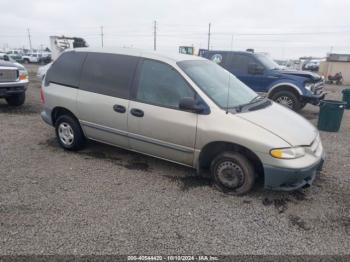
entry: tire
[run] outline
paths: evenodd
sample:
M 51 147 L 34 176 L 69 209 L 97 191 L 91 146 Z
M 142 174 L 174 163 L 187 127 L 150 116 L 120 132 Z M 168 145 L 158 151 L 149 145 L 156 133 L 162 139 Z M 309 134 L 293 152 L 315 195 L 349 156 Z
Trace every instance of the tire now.
M 216 157 L 211 163 L 211 174 L 214 181 L 216 187 L 221 191 L 228 194 L 235 195 L 242 195 L 248 193 L 253 187 L 255 183 L 255 172 L 253 166 L 247 158 L 241 154 L 234 152 L 224 152 Z
M 301 103 L 298 98 L 293 92 L 285 90 L 283 90 L 277 92 L 271 96 L 271 99 L 276 102 L 286 107 L 295 111 L 297 111 L 301 109 Z
M 10 106 L 20 106 L 24 104 L 25 100 L 25 94 L 24 92 L 19 94 L 13 95 L 10 96 L 5 98 L 7 102 Z
M 61 147 L 67 150 L 76 151 L 83 148 L 85 144 L 86 140 L 84 136 L 83 132 L 78 121 L 73 117 L 69 115 L 61 115 L 57 120 L 55 124 L 56 138 Z
M 23 63 L 28 64 L 29 64 L 30 61 L 28 59 L 24 59 L 23 62 Z

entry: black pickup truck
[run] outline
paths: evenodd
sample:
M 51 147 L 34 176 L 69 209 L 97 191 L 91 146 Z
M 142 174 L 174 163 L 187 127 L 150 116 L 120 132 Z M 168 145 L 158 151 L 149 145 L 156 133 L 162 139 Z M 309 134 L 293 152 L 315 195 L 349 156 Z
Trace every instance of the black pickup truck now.
M 24 67 L 20 64 L 2 60 L 0 58 L 0 98 L 6 99 L 7 103 L 12 106 L 19 106 L 23 104 L 25 100 L 25 92 L 28 86 L 29 81 L 28 80 L 28 74 Z

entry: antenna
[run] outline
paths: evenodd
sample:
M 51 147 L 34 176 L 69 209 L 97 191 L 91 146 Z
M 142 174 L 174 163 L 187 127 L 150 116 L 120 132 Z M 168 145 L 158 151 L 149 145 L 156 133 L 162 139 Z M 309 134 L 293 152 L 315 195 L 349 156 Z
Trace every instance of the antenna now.
M 230 87 L 230 82 L 231 74 L 228 70 L 228 80 L 227 95 L 227 101 L 226 114 L 228 114 L 229 107 L 229 103 Z M 233 51 L 233 35 L 232 33 L 231 40 L 230 51 Z

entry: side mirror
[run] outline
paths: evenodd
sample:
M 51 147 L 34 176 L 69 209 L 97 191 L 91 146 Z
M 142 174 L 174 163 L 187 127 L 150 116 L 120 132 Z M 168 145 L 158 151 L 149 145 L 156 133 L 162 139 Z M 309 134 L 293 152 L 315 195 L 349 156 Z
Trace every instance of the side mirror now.
M 250 63 L 248 66 L 248 73 L 251 74 L 263 74 L 264 69 L 265 68 L 260 65 L 255 63 Z
M 4 61 L 10 61 L 9 56 L 8 55 L 4 55 L 4 57 L 3 55 Z
M 179 108 L 182 110 L 188 111 L 196 113 L 201 113 L 203 110 L 203 108 L 197 105 L 195 99 L 192 97 L 185 97 L 181 99 L 179 103 Z

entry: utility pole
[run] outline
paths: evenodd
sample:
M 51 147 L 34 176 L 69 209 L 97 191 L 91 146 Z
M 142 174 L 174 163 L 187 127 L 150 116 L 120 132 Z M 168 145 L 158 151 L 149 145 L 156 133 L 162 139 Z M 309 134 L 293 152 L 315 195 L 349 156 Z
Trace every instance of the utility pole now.
M 100 29 L 101 33 L 100 31 L 101 39 L 101 43 L 103 49 L 104 43 L 104 37 L 103 26 L 101 26 Z
M 154 52 L 156 49 L 156 43 L 157 31 L 156 33 L 157 29 L 157 23 L 158 22 L 154 21 Z
M 208 38 L 208 48 L 207 48 L 209 52 L 210 47 L 210 43 L 211 31 L 211 23 L 209 23 Z
M 30 50 L 32 50 L 32 48 L 31 37 L 29 28 L 27 28 L 28 37 Z

